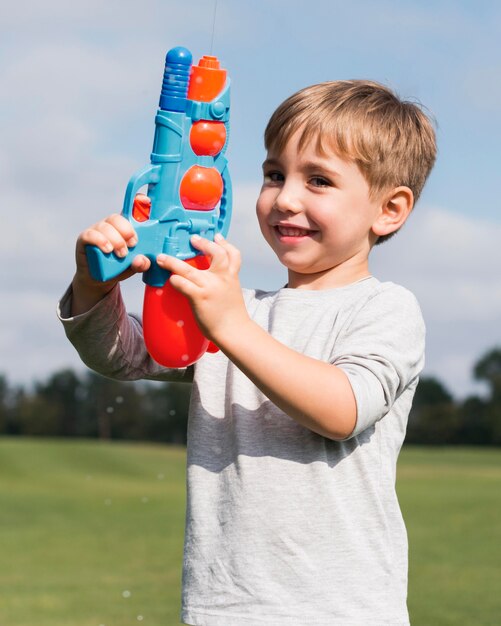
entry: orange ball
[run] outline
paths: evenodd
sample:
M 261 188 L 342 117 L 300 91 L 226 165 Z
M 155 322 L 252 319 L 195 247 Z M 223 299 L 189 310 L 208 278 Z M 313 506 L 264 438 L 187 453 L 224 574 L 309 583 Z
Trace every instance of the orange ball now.
M 190 144 L 193 150 L 196 155 L 202 155 L 215 156 L 221 151 L 225 144 L 226 140 L 226 129 L 223 122 L 212 122 L 203 120 L 193 123 L 190 133 Z
M 180 197 L 182 205 L 185 209 L 198 210 L 210 210 L 216 207 L 222 196 L 224 187 L 222 178 L 217 169 L 194 165 L 185 174 L 180 185 Z

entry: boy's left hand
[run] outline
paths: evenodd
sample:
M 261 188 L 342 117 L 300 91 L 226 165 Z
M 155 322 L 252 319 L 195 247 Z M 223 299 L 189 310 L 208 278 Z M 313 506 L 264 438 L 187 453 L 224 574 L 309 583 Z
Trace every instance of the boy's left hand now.
M 210 267 L 206 270 L 200 270 L 172 256 L 161 254 L 157 257 L 158 266 L 171 272 L 170 281 L 173 287 L 188 298 L 200 328 L 204 335 L 221 348 L 231 334 L 239 332 L 239 328 L 249 320 L 238 277 L 241 261 L 239 250 L 224 239 L 221 235 L 217 234 L 213 242 L 196 235 L 192 237 L 191 244 L 210 259 Z

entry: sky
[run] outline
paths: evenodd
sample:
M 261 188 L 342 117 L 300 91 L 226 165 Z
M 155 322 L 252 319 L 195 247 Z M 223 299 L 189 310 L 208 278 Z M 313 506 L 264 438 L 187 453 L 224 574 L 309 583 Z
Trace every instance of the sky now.
M 74 0 L 20 0 L 0 5 L 0 163 L 2 238 L 0 249 L 0 371 L 10 383 L 28 385 L 66 367 L 84 371 L 56 316 L 56 303 L 71 280 L 74 269 L 74 250 L 77 234 L 104 216 L 120 210 L 129 176 L 149 162 L 165 56 L 168 49 L 181 44 L 192 51 L 195 59 L 212 52 L 220 58 L 232 81 L 231 138 L 227 154 L 234 188 L 233 219 L 228 239 L 242 250 L 241 284 L 270 290 L 285 284 L 285 272 L 261 239 L 254 213 L 264 155 L 262 136 L 267 120 L 280 101 L 301 87 L 326 80 L 365 78 L 385 83 L 404 98 L 421 102 L 437 123 L 438 159 L 426 187 L 407 224 L 395 238 L 372 252 L 371 271 L 378 278 L 403 284 L 417 295 L 427 324 L 427 355 L 424 374 L 438 377 L 457 399 L 482 390 L 472 379 L 472 366 L 485 351 L 501 343 L 501 202 L 499 193 L 501 130 L 501 4 L 491 1 L 362 0 L 301 2 L 297 0 L 218 0 L 213 33 L 214 0 Z M 123 288 L 127 304 L 131 311 L 141 311 L 144 284 L 136 276 Z

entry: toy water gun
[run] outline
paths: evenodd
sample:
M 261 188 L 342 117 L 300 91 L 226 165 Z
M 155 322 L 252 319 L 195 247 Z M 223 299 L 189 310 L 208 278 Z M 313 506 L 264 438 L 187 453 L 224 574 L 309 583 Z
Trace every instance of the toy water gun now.
M 231 213 L 231 184 L 225 156 L 229 133 L 230 83 L 216 56 L 203 56 L 198 65 L 192 65 L 192 55 L 186 48 L 176 47 L 167 52 L 159 107 L 155 120 L 155 132 L 150 164 L 132 176 L 126 190 L 122 215 L 133 224 L 139 242 L 122 258 L 89 245 L 86 250 L 90 272 L 96 280 L 106 281 L 115 277 L 128 268 L 136 255 L 141 254 L 150 258 L 151 268 L 142 275 L 146 284 L 143 308 L 143 328 L 146 347 L 152 358 L 166 367 L 184 367 L 197 361 L 207 350 L 214 352 L 218 349 L 204 337 L 195 320 L 188 300 L 168 283 L 169 273 L 156 264 L 156 255 L 163 253 L 177 257 L 200 269 L 208 269 L 208 259 L 190 245 L 190 238 L 194 233 L 213 241 L 215 233 L 227 234 Z M 147 195 L 137 193 L 147 184 Z

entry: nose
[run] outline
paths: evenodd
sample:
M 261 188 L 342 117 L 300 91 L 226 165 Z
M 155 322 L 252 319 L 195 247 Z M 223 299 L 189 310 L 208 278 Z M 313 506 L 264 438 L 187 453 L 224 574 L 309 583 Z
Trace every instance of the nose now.
M 301 211 L 301 202 L 298 194 L 291 185 L 284 184 L 281 188 L 274 201 L 273 208 L 277 211 L 284 213 L 297 213 Z

